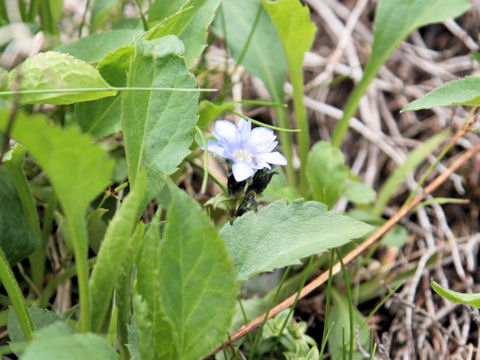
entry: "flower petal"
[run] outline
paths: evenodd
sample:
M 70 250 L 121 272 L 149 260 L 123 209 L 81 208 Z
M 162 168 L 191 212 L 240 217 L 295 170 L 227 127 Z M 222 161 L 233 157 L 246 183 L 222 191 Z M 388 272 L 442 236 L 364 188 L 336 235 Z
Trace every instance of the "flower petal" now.
M 239 162 L 234 163 L 232 167 L 232 171 L 235 179 L 238 182 L 245 180 L 253 175 L 254 171 L 248 163 L 241 161 L 237 161 Z
M 282 154 L 279 152 L 273 152 L 269 153 L 266 153 L 256 154 L 256 159 L 264 161 L 270 164 L 277 165 L 287 165 L 288 161 L 286 157 Z
M 207 144 L 207 150 L 219 156 L 224 157 L 226 156 L 226 152 L 225 148 L 221 146 L 214 141 L 208 141 Z
M 215 122 L 214 132 L 212 133 L 214 137 L 218 139 L 220 143 L 224 143 L 229 144 L 231 148 L 237 147 L 240 141 L 240 135 L 238 130 L 235 125 L 231 122 L 226 120 L 219 120 Z
M 271 129 L 266 128 L 262 127 L 258 127 L 252 130 L 251 135 L 245 145 L 246 148 L 252 153 L 257 153 L 268 152 L 272 150 L 276 145 L 272 146 L 275 141 L 276 137 Z
M 242 141 L 246 141 L 250 138 L 251 134 L 251 121 L 248 121 L 242 118 L 241 118 L 238 124 L 238 131 L 240 132 Z

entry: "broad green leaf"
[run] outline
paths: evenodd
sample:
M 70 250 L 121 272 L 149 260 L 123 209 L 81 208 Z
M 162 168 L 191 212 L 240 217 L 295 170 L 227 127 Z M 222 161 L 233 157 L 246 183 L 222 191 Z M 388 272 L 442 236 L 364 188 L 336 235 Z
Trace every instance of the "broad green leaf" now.
M 372 53 L 365 72 L 373 71 L 377 72 L 380 67 L 387 59 L 394 49 L 412 32 L 416 29 L 429 24 L 441 22 L 459 16 L 470 8 L 472 4 L 470 0 L 430 0 L 432 1 L 416 0 L 401 1 L 393 0 L 381 0 L 378 5 L 375 18 L 374 31 L 374 41 L 372 47 Z
M 313 190 L 314 199 L 326 204 L 331 208 L 336 202 L 344 189 L 348 176 L 348 172 L 344 164 L 344 158 L 341 151 L 327 142 L 317 142 L 311 150 L 309 156 L 307 167 L 307 175 L 311 186 Z
M 102 27 L 109 18 L 115 16 L 118 11 L 122 9 L 122 0 L 95 0 L 92 7 L 91 14 L 91 27 L 90 31 L 93 33 Z
M 274 102 L 284 103 L 284 92 L 283 87 L 286 80 L 287 66 L 284 53 L 277 33 L 266 11 L 262 10 L 254 34 L 241 62 L 242 65 L 250 72 L 261 79 L 267 87 Z M 214 30 L 217 34 L 225 39 L 234 59 L 238 61 L 247 42 L 248 36 L 253 27 L 257 11 L 262 5 L 259 0 L 245 0 L 241 1 L 233 0 L 224 0 L 216 18 Z
M 179 164 L 190 152 L 189 148 L 193 140 L 193 130 L 197 121 L 196 111 L 198 104 L 198 92 L 171 92 L 138 91 L 123 93 L 122 98 L 122 115 L 121 119 L 129 177 L 130 182 L 134 185 L 139 171 L 144 166 L 147 170 L 147 186 L 146 199 L 152 199 L 162 187 L 161 174 L 170 174 L 176 171 Z M 160 38 L 155 48 L 153 42 L 142 40 L 137 42 L 128 73 L 128 86 L 182 88 L 195 88 L 195 79 L 185 68 L 184 60 L 177 53 L 180 41 L 172 36 Z
M 91 325 L 92 330 L 96 332 L 100 331 L 108 311 L 112 297 L 113 290 L 115 286 L 120 269 L 120 265 L 125 254 L 129 239 L 135 227 L 138 220 L 137 216 L 143 209 L 140 208 L 143 198 L 146 186 L 146 182 L 145 175 L 141 173 L 131 192 L 123 203 L 120 209 L 116 213 L 109 225 L 104 239 L 101 245 L 89 282 L 91 300 L 92 318 Z
M 389 177 L 382 187 L 378 194 L 377 200 L 371 214 L 375 217 L 380 217 L 385 206 L 386 206 L 393 195 L 405 180 L 409 174 L 417 168 L 445 139 L 448 135 L 448 131 L 444 131 L 432 137 L 412 151 L 405 160 L 403 164 L 399 165 Z
M 4 167 L 0 167 L 0 245 L 4 252 L 10 264 L 14 264 L 22 260 L 32 253 L 39 246 L 39 240 L 29 222 L 22 209 L 22 204 L 14 183 L 9 173 Z
M 121 107 L 121 91 L 114 96 L 92 101 L 84 102 L 75 104 L 75 119 L 84 132 L 88 132 L 95 137 L 100 137 L 108 135 L 115 132 L 120 131 Z M 97 68 L 106 81 L 113 86 L 120 87 L 125 87 L 127 84 L 127 71 L 129 67 L 132 56 L 133 57 L 135 49 L 134 45 L 122 46 L 111 52 L 105 55 L 98 65 Z
M 480 77 L 468 77 L 460 80 L 452 81 L 441 87 L 434 90 L 423 97 L 414 101 L 403 108 L 402 111 L 407 111 L 425 109 L 429 109 L 435 107 L 442 106 L 459 105 L 476 106 L 480 105 Z
M 365 93 L 369 85 L 395 48 L 413 31 L 423 26 L 430 24 L 444 21 L 448 19 L 454 18 L 460 15 L 470 8 L 472 4 L 470 0 L 459 0 L 455 1 L 447 0 L 408 0 L 404 1 L 392 0 L 380 0 L 376 12 L 374 28 L 374 37 L 371 54 L 365 69 L 363 77 L 350 97 L 344 111 L 344 115 L 337 125 L 332 138 L 332 143 L 339 148 L 347 131 L 350 119 L 355 113 L 358 107 L 360 100 Z
M 146 239 L 141 254 L 137 259 L 136 284 L 136 295 L 142 298 L 150 316 L 154 331 L 153 345 L 157 353 L 157 357 L 163 359 L 197 359 L 210 351 L 223 340 L 232 318 L 237 290 L 235 279 L 225 246 L 210 220 L 198 203 L 182 191 L 170 184 L 171 202 L 167 216 L 164 239 L 159 245 L 158 236 Z M 138 340 L 142 341 L 140 331 Z M 140 326 L 138 318 L 136 322 Z
M 286 199 L 289 203 L 301 197 L 296 188 L 288 185 L 287 180 L 283 172 L 279 172 L 279 174 L 275 174 L 266 189 L 262 194 L 263 200 L 269 203 L 278 200 L 282 199 Z
M 109 53 L 114 51 L 120 47 L 134 43 L 135 38 L 142 35 L 144 31 L 131 29 L 121 29 L 106 31 L 81 38 L 73 43 L 68 44 L 64 44 L 54 49 L 59 52 L 69 54 L 80 60 L 90 63 L 98 63 Z
M 35 330 L 40 330 L 40 329 L 53 323 L 62 320 L 61 316 L 54 312 L 36 307 L 30 307 L 28 311 L 34 325 Z M 25 342 L 25 338 L 22 330 L 16 313 L 12 307 L 10 307 L 8 313 L 8 332 L 11 343 L 20 343 Z
M 303 65 L 304 55 L 311 47 L 314 40 L 316 29 L 315 25 L 311 20 L 308 6 L 303 6 L 299 0 L 279 0 L 274 2 L 262 0 L 263 5 L 267 11 L 274 24 L 283 47 L 286 59 L 289 64 L 290 73 L 294 69 L 302 69 Z
M 402 247 L 406 243 L 408 238 L 408 234 L 406 230 L 403 226 L 399 225 L 396 225 L 389 231 L 383 236 L 381 241 L 385 246 Z
M 206 129 L 210 123 L 214 121 L 219 115 L 226 111 L 231 109 L 235 106 L 235 102 L 227 102 L 220 104 L 215 104 L 207 100 L 204 100 L 200 102 L 198 110 L 199 118 L 198 124 L 200 128 Z
M 330 317 L 330 324 L 333 324 L 332 330 L 328 340 L 328 347 L 332 359 L 342 359 L 343 339 L 344 339 L 348 357 L 350 346 L 350 330 L 349 309 L 348 302 L 345 296 L 340 294 L 336 291 L 332 290 L 334 305 Z M 358 338 L 364 349 L 369 349 L 369 330 L 365 320 L 360 312 L 355 307 L 353 308 L 354 314 L 353 313 L 354 326 L 359 327 L 359 337 L 355 336 L 354 339 Z M 358 350 L 357 340 L 355 340 L 353 359 L 358 360 L 363 360 L 364 358 Z
M 64 211 L 70 213 L 73 217 L 84 217 L 89 204 L 108 184 L 113 170 L 114 162 L 109 157 L 105 150 L 99 146 L 92 144 L 92 139 L 88 136 L 79 132 L 75 127 L 65 128 L 49 125 L 46 117 L 39 114 L 29 115 L 19 112 L 11 135 L 28 149 L 29 153 L 34 157 L 44 171 L 51 182 L 56 192 Z M 0 115 L 0 129 L 4 129 L 7 123 L 9 114 L 3 111 Z
M 362 182 L 357 181 L 353 181 L 345 186 L 343 190 L 342 195 L 348 200 L 353 203 L 358 204 L 368 204 L 374 201 L 376 197 L 376 192 L 369 186 Z
M 294 264 L 301 264 L 300 259 L 343 245 L 352 239 L 360 237 L 373 230 L 371 226 L 349 217 L 335 212 L 329 212 L 324 204 L 312 201 L 304 203 L 300 198 L 289 205 L 284 200 L 277 201 L 263 208 L 257 212 L 252 211 L 238 218 L 232 225 L 226 224 L 220 232 L 221 237 L 225 239 L 229 254 L 233 261 L 234 269 L 238 271 L 238 280 L 243 281 L 261 272 L 271 271 L 275 269 Z
M 444 288 L 433 280 L 432 279 L 431 285 L 435 292 L 436 292 L 443 297 L 453 302 L 458 303 L 465 304 L 476 307 L 476 308 L 480 308 L 480 293 L 462 293 L 458 292 L 448 289 Z
M 155 0 L 150 6 L 148 12 L 148 20 L 150 25 L 154 24 L 167 18 L 176 13 L 182 6 L 187 0 L 172 0 L 168 1 L 162 0 Z
M 108 90 L 86 91 L 73 91 L 77 89 L 84 89 L 93 88 L 98 89 L 105 88 L 109 88 L 109 84 L 105 81 L 97 70 L 90 65 L 67 54 L 51 51 L 34 56 L 26 60 L 19 68 L 10 72 L 8 78 L 10 89 L 15 89 L 14 85 L 17 80 L 19 70 L 21 73 L 21 90 L 51 90 L 55 89 L 72 90 L 71 92 L 56 92 L 30 93 L 22 94 L 21 102 L 31 104 L 55 104 L 60 105 L 92 100 L 115 95 L 115 91 Z
M 123 258 L 121 264 L 115 292 L 115 302 L 117 309 L 117 334 L 118 342 L 124 351 L 133 351 L 130 345 L 127 350 L 127 343 L 129 343 L 128 325 L 132 318 L 132 305 L 131 301 L 132 281 L 132 271 L 138 251 L 142 244 L 145 227 L 144 223 L 140 222 L 137 226 L 134 232 L 130 238 Z
M 179 36 L 194 17 L 196 13 L 200 8 L 197 3 L 197 6 L 191 6 L 191 4 L 199 0 L 188 0 L 184 5 L 180 7 L 178 12 L 169 17 L 164 19 L 151 28 L 148 32 L 145 33 L 144 38 L 149 40 L 168 35 L 174 35 Z M 182 0 L 183 3 L 186 0 Z
M 149 225 L 146 232 L 144 241 L 137 255 L 135 267 L 135 279 L 132 297 L 134 312 L 134 320 L 136 327 L 136 331 L 141 358 L 145 360 L 162 359 L 174 358 L 175 348 L 173 341 L 173 325 L 165 315 L 165 311 L 159 308 L 161 297 L 161 283 L 158 277 L 160 265 L 160 248 L 161 244 L 160 233 L 160 224 L 156 216 Z M 180 285 L 176 284 L 175 289 Z
M 178 10 L 182 11 L 190 7 L 194 7 L 193 11 L 195 12 L 194 17 L 190 19 L 187 25 L 182 28 L 175 27 L 175 31 L 170 32 L 169 34 L 178 36 L 180 40 L 182 40 L 185 45 L 185 59 L 188 69 L 192 68 L 195 64 L 206 46 L 207 34 L 207 30 L 213 19 L 216 11 L 222 0 L 190 0 L 182 2 L 185 4 L 180 8 L 181 1 L 169 2 L 172 5 L 168 11 L 172 11 L 177 12 Z M 162 19 L 155 17 L 164 15 L 155 10 L 155 5 L 153 5 L 154 8 L 154 12 L 150 13 L 149 22 L 151 23 Z M 191 11 L 183 12 L 183 16 L 191 17 Z M 157 2 L 165 2 L 162 0 L 158 0 Z M 181 31 L 177 32 L 179 28 Z
M 66 324 L 62 322 L 56 322 L 36 332 L 34 339 L 27 347 L 22 357 L 22 360 L 49 360 L 53 359 L 72 360 L 82 360 L 86 359 L 93 360 L 115 360 L 119 358 L 114 350 L 104 339 L 91 333 L 75 334 L 71 328 Z
M 85 331 L 89 329 L 89 323 L 88 268 L 87 264 L 88 242 L 85 217 L 89 204 L 108 184 L 113 171 L 114 163 L 103 148 L 92 144 L 92 139 L 87 135 L 80 133 L 76 127 L 64 128 L 57 126 L 50 126 L 43 115 L 37 114 L 28 116 L 19 111 L 11 136 L 24 145 L 46 174 L 52 184 L 63 210 L 68 224 L 74 250 L 78 281 L 80 289 L 80 303 L 81 311 L 80 326 Z M 4 129 L 8 121 L 9 113 L 0 113 L 0 129 Z

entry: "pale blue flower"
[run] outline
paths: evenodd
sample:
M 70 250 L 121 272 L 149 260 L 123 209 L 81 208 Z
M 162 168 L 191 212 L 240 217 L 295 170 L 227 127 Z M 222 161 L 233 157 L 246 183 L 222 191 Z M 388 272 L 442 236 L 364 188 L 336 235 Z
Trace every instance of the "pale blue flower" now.
M 236 182 L 240 182 L 247 179 L 253 175 L 256 170 L 266 168 L 271 169 L 271 165 L 287 165 L 287 158 L 279 152 L 272 152 L 278 143 L 272 130 L 264 127 L 257 127 L 252 130 L 250 121 L 241 119 L 238 126 L 227 120 L 220 120 L 215 122 L 213 134 L 217 141 L 209 141 L 207 144 L 207 149 L 215 154 L 233 161 L 232 170 Z

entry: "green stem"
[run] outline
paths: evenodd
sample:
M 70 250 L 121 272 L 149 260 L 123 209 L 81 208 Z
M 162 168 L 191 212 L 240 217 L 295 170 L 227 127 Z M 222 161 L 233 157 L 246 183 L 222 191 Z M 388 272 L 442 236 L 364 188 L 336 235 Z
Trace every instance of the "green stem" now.
M 329 319 L 330 313 L 331 297 L 331 293 L 333 276 L 332 269 L 333 269 L 334 257 L 335 254 L 333 250 L 329 250 L 330 257 L 329 258 L 329 276 L 327 284 L 327 288 L 325 304 L 325 314 L 323 331 L 322 338 L 320 353 L 319 358 L 322 359 L 330 331 L 329 330 Z
M 21 16 L 22 21 L 25 22 L 27 21 L 27 13 L 25 0 L 18 0 L 18 6 Z
M 232 113 L 238 116 L 251 121 L 253 123 L 257 125 L 281 132 L 301 132 L 301 129 L 293 129 L 278 127 L 267 124 L 264 123 L 259 121 L 240 113 L 233 110 L 228 110 Z
M 304 275 L 304 277 L 297 291 L 297 294 L 292 305 L 289 310 L 289 312 L 284 321 L 280 330 L 276 336 L 275 342 L 273 348 L 274 349 L 278 348 L 278 343 L 280 340 L 281 335 L 283 332 L 287 324 L 290 319 L 293 312 L 299 299 L 301 291 L 303 288 L 311 273 L 311 269 L 315 255 L 314 255 L 309 258 L 309 262 L 307 266 L 307 270 Z
M 373 79 L 376 74 L 378 69 L 368 69 L 368 64 L 366 70 L 365 68 L 364 76 L 355 88 L 348 100 L 343 111 L 343 115 L 337 124 L 332 135 L 331 141 L 332 145 L 340 148 L 342 144 L 349 127 L 349 123 L 350 119 L 354 116 L 358 108 L 361 99 L 365 93 L 370 83 Z
M 59 43 L 60 38 L 59 37 L 59 32 L 58 25 L 55 20 L 53 13 L 52 6 L 52 0 L 43 0 L 40 4 L 40 18 L 41 24 L 46 36 L 47 44 L 47 48 L 51 49 L 56 47 Z
M 197 133 L 201 139 L 203 148 L 204 158 L 203 170 L 204 174 L 202 182 L 201 190 L 201 194 L 204 194 L 206 190 L 207 183 L 208 177 L 208 156 L 207 143 L 204 135 L 200 128 L 196 125 L 195 129 Z
M 293 144 L 292 137 L 291 133 L 285 132 L 283 131 L 279 133 L 279 137 L 282 150 L 288 161 L 286 168 L 285 166 L 287 180 L 289 185 L 295 188 L 297 184 L 295 170 L 293 166 Z M 276 115 L 278 124 L 280 128 L 286 129 L 290 128 L 288 118 L 288 114 L 285 108 L 275 108 Z M 278 99 L 274 98 L 273 99 L 274 102 L 278 102 Z
M 26 305 L 25 300 L 22 294 L 17 281 L 16 280 L 3 251 L 0 246 L 0 278 L 16 312 L 18 318 L 26 340 L 31 341 L 33 336 L 34 326 Z
M 39 0 L 31 0 L 30 2 L 30 6 L 28 14 L 28 21 L 30 22 L 34 22 L 38 11 Z
M 83 37 L 82 36 L 83 27 L 85 26 L 86 21 L 86 17 L 90 4 L 90 0 L 87 0 L 86 3 L 84 13 L 83 13 L 81 22 L 79 26 L 79 38 Z
M 340 261 L 345 283 L 348 302 L 349 308 L 349 314 L 350 336 L 350 344 L 349 359 L 352 360 L 354 352 L 354 320 L 353 316 L 354 312 L 353 305 L 353 300 L 350 285 L 349 277 L 339 251 L 336 249 L 337 254 L 339 261 Z
M 72 240 L 75 257 L 75 261 L 76 267 L 79 292 L 80 312 L 80 330 L 87 333 L 90 329 L 90 305 L 88 281 L 88 237 L 87 237 L 85 220 L 83 216 L 71 216 L 71 214 L 65 213 L 68 222 Z
M 141 4 L 139 0 L 135 0 L 137 6 L 139 11 L 143 26 L 145 31 L 148 30 L 148 23 L 142 10 Z
M 255 350 L 261 338 L 262 332 L 263 332 L 263 328 L 265 324 L 268 319 L 268 316 L 280 292 L 280 290 L 286 279 L 290 271 L 291 267 L 292 266 L 288 266 L 283 275 L 282 278 L 270 303 L 264 318 L 262 322 L 256 335 L 255 340 L 251 347 L 249 357 L 248 359 L 251 360 L 254 358 Z
M 301 163 L 300 172 L 300 188 L 302 196 L 306 196 L 308 192 L 308 182 L 306 173 L 308 157 L 310 146 L 309 124 L 308 123 L 306 110 L 304 102 L 304 93 L 303 89 L 304 83 L 302 67 L 297 70 L 289 66 L 290 70 L 290 77 L 293 88 L 293 93 L 294 109 L 297 126 L 302 131 L 297 135 L 299 150 L 299 155 Z

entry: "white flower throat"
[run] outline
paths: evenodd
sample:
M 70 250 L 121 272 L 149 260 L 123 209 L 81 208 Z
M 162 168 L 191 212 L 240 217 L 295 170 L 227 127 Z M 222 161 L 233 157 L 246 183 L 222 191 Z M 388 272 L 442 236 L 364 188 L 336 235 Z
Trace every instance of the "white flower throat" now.
M 239 150 L 234 153 L 233 152 L 233 157 L 238 160 L 241 161 L 249 162 L 253 157 L 253 155 L 249 153 L 242 149 L 239 149 Z

